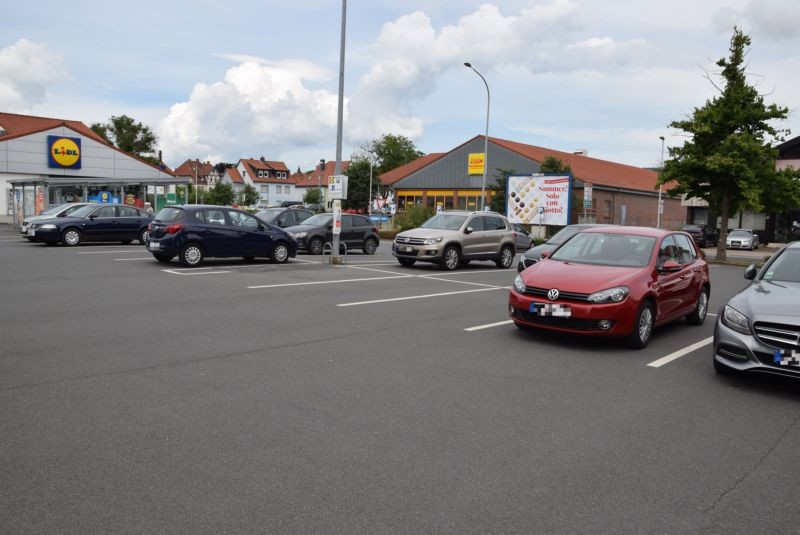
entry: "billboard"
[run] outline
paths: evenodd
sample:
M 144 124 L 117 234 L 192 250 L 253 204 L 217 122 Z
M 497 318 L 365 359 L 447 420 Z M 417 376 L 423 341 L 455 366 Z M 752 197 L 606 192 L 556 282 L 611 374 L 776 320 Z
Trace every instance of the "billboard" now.
M 569 224 L 569 214 L 571 207 L 572 180 L 570 175 L 534 175 L 508 176 L 506 197 L 507 203 L 506 214 L 510 222 L 522 224 L 553 225 L 563 226 Z
M 470 153 L 468 156 L 468 175 L 481 175 L 484 173 L 485 159 L 485 153 Z

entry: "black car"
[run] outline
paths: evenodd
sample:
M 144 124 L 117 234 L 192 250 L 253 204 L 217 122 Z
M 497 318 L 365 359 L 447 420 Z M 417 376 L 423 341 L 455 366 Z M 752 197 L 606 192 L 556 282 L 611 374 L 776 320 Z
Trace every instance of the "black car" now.
M 713 365 L 717 372 L 724 373 L 747 372 L 759 372 L 800 378 L 800 313 L 797 306 L 800 301 L 800 242 L 791 242 L 774 254 L 759 271 L 755 265 L 748 266 L 744 274 L 745 279 L 751 280 L 749 285 L 731 298 L 718 312 L 713 338 Z
M 703 248 L 716 246 L 718 242 L 718 235 L 715 229 L 711 229 L 706 224 L 692 224 L 688 225 L 685 225 L 681 230 L 691 235 L 697 245 Z
M 592 224 L 587 223 L 570 225 L 563 228 L 544 243 L 531 248 L 522 254 L 519 259 L 517 268 L 519 272 L 536 263 L 541 259 L 542 252 L 552 252 L 563 243 L 579 232 L 589 228 L 607 226 L 613 226 L 615 225 Z
M 150 225 L 150 232 L 147 248 L 159 262 L 169 262 L 177 255 L 181 264 L 190 267 L 199 266 L 206 257 L 241 257 L 248 261 L 258 257 L 266 257 L 277 263 L 283 263 L 296 255 L 297 243 L 288 233 L 259 219 L 247 212 L 233 208 L 211 205 L 186 205 L 165 208 L 160 211 Z
M 301 208 L 291 207 L 276 207 L 274 208 L 269 208 L 258 211 L 255 216 L 268 223 L 283 228 L 298 225 L 315 214 L 312 211 Z
M 316 255 L 323 254 L 324 243 L 331 243 L 333 237 L 332 228 L 333 214 L 329 213 L 317 214 L 306 220 L 302 224 L 284 229 L 297 239 L 299 249 Z M 339 239 L 341 244 L 346 244 L 348 252 L 359 248 L 366 254 L 373 255 L 376 251 L 380 242 L 378 230 L 367 216 L 352 214 L 342 214 L 342 227 Z
M 126 244 L 136 240 L 145 245 L 148 235 L 148 226 L 153 216 L 135 207 L 121 204 L 90 204 L 76 210 L 68 216 L 37 221 L 29 227 L 28 236 L 52 245 L 60 242 L 67 246 L 76 246 L 85 241 L 98 241 L 105 242 L 118 241 Z

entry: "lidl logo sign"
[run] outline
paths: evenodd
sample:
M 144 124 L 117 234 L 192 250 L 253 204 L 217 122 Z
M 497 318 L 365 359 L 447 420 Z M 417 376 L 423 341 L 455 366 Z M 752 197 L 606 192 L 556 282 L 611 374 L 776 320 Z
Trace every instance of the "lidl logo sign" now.
M 48 160 L 49 167 L 72 169 L 81 169 L 81 139 L 68 137 L 56 136 L 48 136 L 48 142 L 49 156 Z

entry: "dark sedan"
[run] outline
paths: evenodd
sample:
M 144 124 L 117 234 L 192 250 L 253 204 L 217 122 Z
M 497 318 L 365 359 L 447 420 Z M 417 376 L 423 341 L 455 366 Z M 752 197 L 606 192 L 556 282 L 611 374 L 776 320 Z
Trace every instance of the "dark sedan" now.
M 567 226 L 562 229 L 544 243 L 531 248 L 522 254 L 519 259 L 517 268 L 519 272 L 537 263 L 542 257 L 542 252 L 552 252 L 563 243 L 579 232 L 586 229 L 594 227 L 609 226 L 600 224 L 590 224 L 576 224 Z
M 283 207 L 269 208 L 258 211 L 255 216 L 269 224 L 283 228 L 299 225 L 304 221 L 314 215 L 312 211 L 292 206 L 293 207 Z
M 161 210 L 151 224 L 147 248 L 159 262 L 169 262 L 177 255 L 181 264 L 190 267 L 199 266 L 206 257 L 241 257 L 248 261 L 258 257 L 266 257 L 276 263 L 284 263 L 297 252 L 297 241 L 283 230 L 265 222 L 244 211 L 228 207 L 203 205 L 171 206 Z
M 332 228 L 333 214 L 329 213 L 317 214 L 298 225 L 284 229 L 298 240 L 298 245 L 300 249 L 316 255 L 322 254 L 324 250 L 324 244 L 332 242 Z M 366 254 L 373 255 L 379 246 L 379 239 L 378 230 L 367 216 L 352 214 L 342 214 L 342 227 L 340 237 L 340 244 L 346 245 L 348 252 L 359 248 Z
M 718 312 L 713 341 L 713 365 L 718 372 L 762 372 L 796 377 L 800 378 L 800 313 L 797 308 L 800 301 L 800 240 L 784 246 L 758 271 L 753 264 L 746 269 L 745 278 L 752 281 L 748 286 L 730 299 Z
M 76 210 L 68 216 L 42 220 L 31 223 L 27 236 L 52 245 L 60 242 L 67 246 L 76 246 L 87 241 L 100 241 L 105 242 L 118 241 L 126 244 L 136 240 L 145 245 L 148 234 L 148 226 L 153 216 L 134 207 L 121 204 L 90 204 Z

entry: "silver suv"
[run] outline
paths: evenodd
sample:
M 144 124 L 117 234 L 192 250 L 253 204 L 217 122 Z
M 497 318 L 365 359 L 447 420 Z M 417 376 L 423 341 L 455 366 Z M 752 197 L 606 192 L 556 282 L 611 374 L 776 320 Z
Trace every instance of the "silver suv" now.
M 398 233 L 392 246 L 393 254 L 402 266 L 411 266 L 418 261 L 437 263 L 443 270 L 454 270 L 461 264 L 466 264 L 471 260 L 493 260 L 499 268 L 507 268 L 512 265 L 515 253 L 515 240 L 512 228 L 505 216 L 492 212 L 446 211 L 435 215 L 418 228 Z

